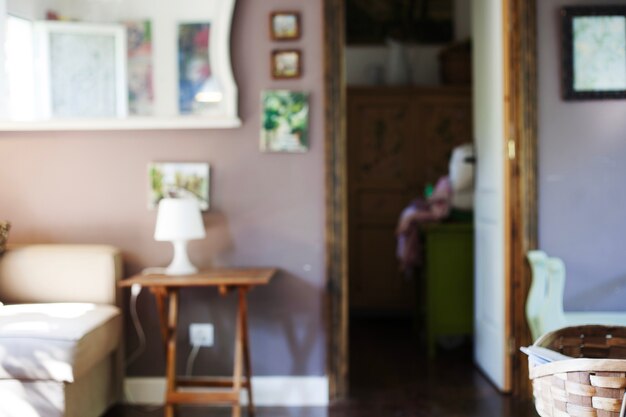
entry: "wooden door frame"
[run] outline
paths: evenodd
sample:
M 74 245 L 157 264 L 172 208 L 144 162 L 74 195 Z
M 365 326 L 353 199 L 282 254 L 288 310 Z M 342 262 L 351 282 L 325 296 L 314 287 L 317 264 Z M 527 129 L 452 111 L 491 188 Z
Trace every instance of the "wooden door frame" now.
M 536 5 L 536 0 L 502 0 L 505 10 L 505 26 L 504 41 L 506 46 L 505 79 L 507 83 L 507 122 L 509 138 L 515 146 L 516 156 L 508 161 L 508 225 L 506 238 L 509 243 L 507 270 L 508 276 L 506 292 L 508 300 L 507 325 L 511 327 L 510 354 L 514 356 L 513 365 L 509 375 L 514 395 L 525 397 L 530 396 L 526 360 L 518 352 L 517 347 L 531 343 L 524 312 L 525 301 L 530 282 L 530 272 L 524 256 L 527 251 L 537 246 L 537 187 L 536 182 L 537 150 L 537 130 Z M 344 398 L 348 393 L 348 306 L 347 184 L 346 131 L 346 94 L 344 58 L 344 0 L 323 0 L 325 106 L 326 233 L 327 319 L 327 370 L 331 399 Z
M 508 235 L 510 239 L 509 272 L 509 323 L 511 327 L 511 352 L 513 356 L 512 379 L 512 394 L 522 398 L 530 398 L 532 394 L 528 376 L 528 365 L 527 358 L 519 352 L 519 347 L 529 345 L 532 341 L 525 315 L 525 304 L 531 280 L 531 272 L 525 256 L 528 251 L 538 246 L 537 153 L 537 53 L 536 0 L 505 0 L 505 6 L 508 10 L 508 53 L 508 64 L 506 68 L 509 96 L 507 115 L 510 139 L 515 144 L 515 159 L 509 161 L 510 219 Z
M 326 190 L 326 266 L 327 288 L 327 374 L 329 378 L 329 395 L 332 400 L 346 397 L 348 393 L 348 306 L 348 247 L 347 234 L 348 228 L 347 207 L 348 193 L 347 186 L 346 95 L 344 56 L 345 33 L 344 26 L 344 0 L 323 0 L 324 49 L 325 111 L 325 168 Z

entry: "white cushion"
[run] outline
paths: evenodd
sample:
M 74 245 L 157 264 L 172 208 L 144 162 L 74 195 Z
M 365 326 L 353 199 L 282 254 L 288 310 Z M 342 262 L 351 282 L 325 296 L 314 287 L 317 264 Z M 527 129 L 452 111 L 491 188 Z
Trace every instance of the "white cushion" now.
M 114 306 L 83 303 L 44 303 L 0 306 L 0 379 L 50 380 L 68 382 L 73 382 L 111 352 L 118 346 L 121 336 L 122 321 L 119 309 Z
M 117 295 L 116 280 L 122 276 L 122 262 L 119 250 L 111 246 L 99 245 L 37 244 L 39 245 L 9 246 L 0 259 L 0 297 L 5 304 L 76 302 L 80 303 L 115 304 Z

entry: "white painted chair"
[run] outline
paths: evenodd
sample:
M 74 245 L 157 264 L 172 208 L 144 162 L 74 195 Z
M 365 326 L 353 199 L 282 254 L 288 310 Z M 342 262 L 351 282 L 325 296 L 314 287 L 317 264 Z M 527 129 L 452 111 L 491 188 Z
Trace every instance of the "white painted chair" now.
M 600 311 L 588 312 L 565 312 L 563 308 L 563 300 L 566 272 L 564 263 L 560 258 L 548 257 L 544 251 L 529 251 L 527 255 L 532 271 L 532 281 L 526 304 L 526 314 L 533 341 L 538 339 L 542 334 L 564 327 L 590 324 L 626 326 L 626 312 L 604 312 Z
M 531 267 L 532 277 L 529 291 L 525 308 L 526 316 L 533 340 L 535 340 L 544 333 L 543 328 L 542 320 L 545 315 L 543 311 L 548 296 L 547 261 L 548 258 L 545 252 L 536 250 L 527 252 L 527 258 Z

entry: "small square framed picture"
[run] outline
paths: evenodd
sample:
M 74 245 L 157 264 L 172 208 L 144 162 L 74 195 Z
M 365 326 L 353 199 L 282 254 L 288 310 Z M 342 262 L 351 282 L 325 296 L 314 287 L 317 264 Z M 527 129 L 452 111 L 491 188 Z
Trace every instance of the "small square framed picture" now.
M 271 74 L 274 79 L 289 79 L 301 77 L 302 59 L 302 52 L 297 49 L 291 49 L 287 50 L 273 50 L 271 58 Z
M 295 40 L 301 37 L 300 13 L 293 11 L 280 11 L 271 13 L 270 18 L 270 34 L 272 40 Z
M 564 100 L 617 99 L 626 99 L 626 6 L 571 6 L 562 8 L 562 41 L 563 45 L 562 56 L 562 92 Z

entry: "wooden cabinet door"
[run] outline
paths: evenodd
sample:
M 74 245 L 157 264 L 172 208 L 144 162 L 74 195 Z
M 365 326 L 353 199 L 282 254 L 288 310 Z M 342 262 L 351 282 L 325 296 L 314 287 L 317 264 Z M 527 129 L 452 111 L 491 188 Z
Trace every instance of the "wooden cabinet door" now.
M 448 163 L 451 150 L 461 143 L 471 142 L 471 113 L 469 88 L 354 88 L 348 90 L 347 147 L 348 151 L 348 187 L 349 193 L 348 214 L 350 305 L 353 311 L 408 312 L 413 310 L 415 295 L 414 282 L 403 278 L 396 255 L 396 240 L 395 231 L 400 213 L 411 200 L 422 195 L 426 184 L 433 183 L 448 172 Z
M 352 310 L 406 310 L 411 308 L 413 296 L 412 284 L 401 278 L 395 254 L 396 244 L 394 232 L 399 213 L 412 196 L 408 188 L 411 176 L 410 148 L 410 136 L 412 128 L 410 96 L 401 90 L 387 91 L 381 90 L 381 95 L 368 89 L 364 92 L 351 90 L 348 95 L 348 161 L 350 269 L 350 304 Z
M 472 118 L 470 89 L 456 87 L 454 88 L 442 88 L 435 90 L 428 90 L 421 94 L 416 94 L 413 103 L 412 113 L 416 121 L 416 127 L 415 156 L 414 163 L 423 169 L 418 174 L 431 183 L 435 183 L 440 176 L 447 175 L 449 168 L 449 162 L 452 149 L 459 145 L 473 142 L 472 133 Z

